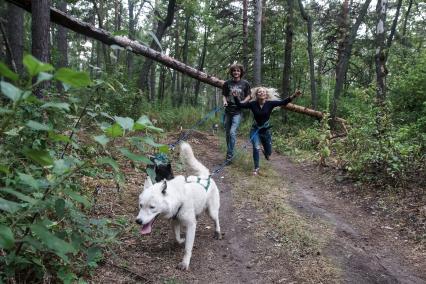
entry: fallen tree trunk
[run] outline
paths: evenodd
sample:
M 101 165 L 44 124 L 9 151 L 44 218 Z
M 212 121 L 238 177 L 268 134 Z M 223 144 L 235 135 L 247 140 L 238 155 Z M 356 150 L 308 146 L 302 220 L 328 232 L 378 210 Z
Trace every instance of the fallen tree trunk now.
M 95 27 L 85 22 L 79 20 L 55 8 L 51 7 L 50 10 L 51 21 L 78 33 L 98 40 L 107 45 L 117 45 L 122 47 L 131 52 L 147 57 L 193 78 L 221 89 L 225 81 L 200 71 L 164 54 L 139 43 L 126 37 L 120 36 L 114 36 L 107 31 Z M 289 110 L 311 116 L 320 119 L 322 119 L 325 115 L 321 112 L 317 111 L 290 103 L 283 107 Z M 31 0 L 5 0 L 7 1 L 31 13 Z M 338 118 L 339 121 L 344 122 L 343 119 Z

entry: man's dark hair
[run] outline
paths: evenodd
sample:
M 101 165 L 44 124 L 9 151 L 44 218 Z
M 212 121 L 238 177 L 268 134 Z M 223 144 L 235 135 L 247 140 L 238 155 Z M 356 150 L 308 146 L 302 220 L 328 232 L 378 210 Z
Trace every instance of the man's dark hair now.
M 243 65 L 242 65 L 238 63 L 234 63 L 236 64 L 232 64 L 229 68 L 229 73 L 232 77 L 232 71 L 236 69 L 239 69 L 241 74 L 241 79 L 244 76 L 245 72 Z

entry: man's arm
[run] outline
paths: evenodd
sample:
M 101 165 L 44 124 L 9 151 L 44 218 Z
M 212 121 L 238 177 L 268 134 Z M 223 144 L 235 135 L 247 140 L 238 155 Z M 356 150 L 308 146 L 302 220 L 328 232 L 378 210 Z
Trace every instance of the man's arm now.
M 226 97 L 229 95 L 229 89 L 227 83 L 225 82 L 222 88 L 222 93 L 223 105 L 225 108 L 228 104 Z

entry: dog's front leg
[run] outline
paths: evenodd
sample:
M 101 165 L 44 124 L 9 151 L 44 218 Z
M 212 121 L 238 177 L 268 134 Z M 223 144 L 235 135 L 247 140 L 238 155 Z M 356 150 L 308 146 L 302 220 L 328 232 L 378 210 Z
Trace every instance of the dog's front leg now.
M 179 244 L 183 244 L 185 242 L 185 238 L 181 238 L 181 227 L 180 222 L 176 220 L 172 220 L 172 227 L 174 234 L 174 236 L 176 240 Z
M 192 254 L 192 252 L 194 241 L 196 229 L 196 221 L 194 217 L 194 220 L 187 225 L 186 230 L 185 252 L 185 254 L 181 263 L 179 263 L 178 268 L 179 269 L 184 270 L 188 270 L 190 261 Z

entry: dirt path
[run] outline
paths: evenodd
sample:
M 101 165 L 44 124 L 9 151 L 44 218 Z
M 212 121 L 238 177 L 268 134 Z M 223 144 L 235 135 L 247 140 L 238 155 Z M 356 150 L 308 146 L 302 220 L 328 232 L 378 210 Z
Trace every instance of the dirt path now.
M 112 248 L 113 253 L 105 259 L 92 278 L 94 283 L 426 283 L 425 253 L 413 244 L 398 238 L 398 234 L 375 216 L 371 216 L 349 201 L 339 197 L 331 185 L 329 190 L 321 175 L 308 166 L 302 167 L 281 156 L 275 155 L 267 167 L 271 168 L 257 177 L 250 177 L 251 157 L 236 161 L 239 166 L 232 165 L 214 177 L 221 191 L 221 227 L 225 235 L 223 240 L 213 240 L 213 223 L 204 215 L 198 221 L 195 243 L 189 271 L 182 272 L 174 268 L 183 256 L 183 248 L 171 241 L 170 228 L 167 222 L 157 221 L 151 236 L 140 236 L 138 227 L 133 222 L 137 209 L 137 197 L 144 179 L 143 174 L 129 170 L 127 174 L 128 188 L 115 197 L 106 191 L 104 195 L 100 192 L 97 210 L 99 216 L 111 215 L 122 220 L 127 220 L 129 229 L 122 233 L 119 246 Z M 195 154 L 208 168 L 213 169 L 222 162 L 223 156 L 217 136 L 199 134 L 189 141 L 193 147 Z

